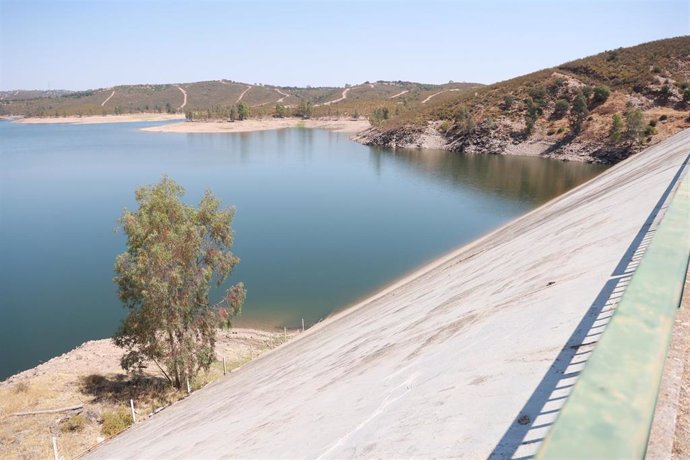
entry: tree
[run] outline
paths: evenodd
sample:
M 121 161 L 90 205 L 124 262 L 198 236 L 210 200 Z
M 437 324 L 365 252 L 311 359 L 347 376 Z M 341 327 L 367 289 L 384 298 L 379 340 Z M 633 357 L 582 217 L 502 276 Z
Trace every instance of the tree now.
M 531 97 L 525 98 L 525 124 L 526 122 L 525 131 L 528 136 L 533 132 L 535 123 L 542 114 L 543 112 L 541 105 L 533 100 Z
M 312 104 L 310 101 L 302 100 L 299 105 L 296 112 L 295 112 L 297 116 L 298 116 L 305 119 L 311 118 L 312 112 Z
M 570 126 L 573 133 L 578 134 L 581 130 L 584 122 L 588 116 L 589 112 L 587 106 L 587 102 L 585 96 L 580 91 L 576 96 L 573 102 L 570 112 Z
M 233 209 L 220 209 L 220 202 L 208 191 L 195 209 L 180 202 L 184 189 L 166 176 L 159 184 L 139 188 L 135 194 L 140 209 L 134 212 L 125 210 L 119 222 L 127 237 L 127 250 L 116 258 L 114 280 L 118 287 L 118 295 L 128 312 L 113 340 L 116 345 L 126 350 L 120 362 L 124 370 L 142 369 L 147 361 L 153 361 L 177 388 L 188 378 L 209 367 L 216 357 L 214 353 L 216 330 L 219 325 L 230 326 L 230 317 L 239 312 L 245 297 L 245 289 L 241 282 L 228 289 L 223 300 L 215 305 L 209 304 L 209 287 L 214 280 L 218 287 L 229 275 L 240 260 L 230 252 L 233 242 L 231 223 L 234 213 Z
M 642 140 L 644 133 L 645 126 L 644 125 L 644 118 L 642 110 L 633 107 L 629 105 L 625 113 L 625 125 L 626 123 L 625 139 L 631 143 Z
M 241 102 L 237 104 L 237 119 L 240 120 L 244 120 L 248 118 L 250 113 L 249 108 L 249 107 L 245 102 Z
M 287 113 L 287 110 L 285 106 L 280 104 L 276 104 L 275 109 L 274 117 L 278 118 L 282 118 L 286 117 Z
M 609 134 L 609 138 L 615 143 L 619 142 L 622 136 L 623 130 L 623 120 L 620 114 L 617 113 L 613 115 L 611 128 Z

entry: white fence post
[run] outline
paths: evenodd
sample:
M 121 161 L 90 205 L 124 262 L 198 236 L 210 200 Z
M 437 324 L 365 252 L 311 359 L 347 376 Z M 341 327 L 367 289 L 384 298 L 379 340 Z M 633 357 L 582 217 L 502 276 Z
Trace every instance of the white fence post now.
M 223 375 L 226 375 L 226 360 L 224 356 L 223 359 Z
M 133 423 L 136 423 L 136 418 L 134 406 L 133 399 L 130 399 L 130 403 L 132 419 Z
M 302 327 L 302 332 L 304 332 L 305 328 L 304 323 L 304 319 L 303 317 L 301 321 Z
M 52 442 L 54 454 L 54 460 L 59 460 L 57 445 L 57 440 L 56 436 L 52 436 Z

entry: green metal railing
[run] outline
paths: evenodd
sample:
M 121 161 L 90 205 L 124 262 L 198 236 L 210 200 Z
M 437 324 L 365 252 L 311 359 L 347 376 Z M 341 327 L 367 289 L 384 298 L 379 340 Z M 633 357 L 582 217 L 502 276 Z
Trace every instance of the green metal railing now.
M 670 204 L 617 309 L 537 455 L 537 459 L 632 459 L 644 457 L 652 422 L 665 359 L 672 333 L 675 315 L 680 303 L 690 255 L 690 174 L 686 173 L 681 179 Z

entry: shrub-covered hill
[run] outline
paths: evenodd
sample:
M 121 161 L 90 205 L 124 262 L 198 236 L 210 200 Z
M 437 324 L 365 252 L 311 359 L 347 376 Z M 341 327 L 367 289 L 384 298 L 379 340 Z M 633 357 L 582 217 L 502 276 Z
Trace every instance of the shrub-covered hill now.
M 482 85 L 471 83 L 451 83 L 436 85 L 399 81 L 385 81 L 369 82 L 341 87 L 284 87 L 271 85 L 243 83 L 227 80 L 217 80 L 191 83 L 146 85 L 126 85 L 81 91 L 64 92 L 30 91 L 9 91 L 0 93 L 0 115 L 11 116 L 47 117 L 103 115 L 148 112 L 185 113 L 191 119 L 226 118 L 237 111 L 240 102 L 249 110 L 249 116 L 271 116 L 279 114 L 285 116 L 301 114 L 300 106 L 308 107 L 311 116 L 366 116 L 375 115 L 382 120 L 432 101 L 443 101 L 448 97 Z
M 608 163 L 615 162 L 690 125 L 688 114 L 690 107 L 690 35 L 608 51 L 519 77 L 454 95 L 451 99 L 422 106 L 393 117 L 373 129 L 360 139 L 365 143 L 395 147 L 424 146 L 429 143 L 452 150 L 474 153 L 541 154 L 559 158 Z

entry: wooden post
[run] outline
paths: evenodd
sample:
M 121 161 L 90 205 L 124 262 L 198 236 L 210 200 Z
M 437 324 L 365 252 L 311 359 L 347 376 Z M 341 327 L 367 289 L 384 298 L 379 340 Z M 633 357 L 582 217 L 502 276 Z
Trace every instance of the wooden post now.
M 223 359 L 223 375 L 226 375 L 226 360 L 224 356 Z
M 305 329 L 304 322 L 304 318 L 302 318 L 302 331 L 303 333 Z
M 54 460 L 59 460 L 58 452 L 57 447 L 57 440 L 56 436 L 52 436 L 52 442 L 54 454 Z
M 186 382 L 188 394 L 191 394 L 191 389 L 189 381 L 189 379 L 190 378 L 186 377 Z
M 284 340 L 287 340 L 287 336 L 286 327 L 284 327 Z
M 134 406 L 133 399 L 130 399 L 130 404 L 132 419 L 133 423 L 136 423 L 136 418 Z

